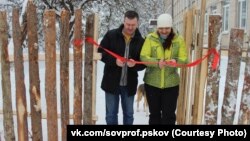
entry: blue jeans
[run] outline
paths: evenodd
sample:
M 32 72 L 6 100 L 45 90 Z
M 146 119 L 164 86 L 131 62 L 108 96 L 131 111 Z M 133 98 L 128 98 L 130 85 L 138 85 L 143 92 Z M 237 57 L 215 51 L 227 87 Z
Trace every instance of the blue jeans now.
M 134 102 L 134 94 L 133 96 L 129 96 L 127 87 L 121 86 L 120 86 L 115 94 L 113 94 L 105 92 L 106 110 L 106 121 L 107 125 L 118 125 L 118 120 L 119 104 L 120 96 L 121 98 L 121 102 L 123 113 L 123 124 L 126 125 L 132 125 L 134 120 L 133 114 L 134 114 L 133 106 Z

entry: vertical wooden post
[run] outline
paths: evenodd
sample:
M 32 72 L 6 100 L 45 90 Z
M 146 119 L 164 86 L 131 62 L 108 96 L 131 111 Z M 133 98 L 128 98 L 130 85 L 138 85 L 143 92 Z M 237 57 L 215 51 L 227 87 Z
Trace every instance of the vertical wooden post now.
M 82 85 L 82 48 L 82 44 L 78 45 L 75 44 L 74 47 L 74 118 L 73 116 L 74 124 L 82 124 Z M 74 40 L 82 40 L 83 36 L 82 35 L 82 11 L 81 9 L 77 9 L 76 11 L 75 9 L 75 16 L 74 35 Z
M 205 124 L 217 124 L 217 120 L 218 102 L 219 91 L 220 73 L 220 69 L 218 65 L 218 67 L 215 71 L 211 69 L 214 56 L 209 56 L 208 61 L 208 73 L 206 90 L 205 109 L 205 117 L 204 115 L 205 120 Z M 208 48 L 210 49 L 215 48 L 216 50 L 220 50 L 219 39 L 220 32 L 222 23 L 221 16 L 217 15 L 212 15 L 210 16 L 209 17 L 209 24 Z
M 50 141 L 54 141 L 58 140 L 58 130 L 57 109 L 57 103 L 56 82 L 56 37 L 55 18 L 55 14 L 54 10 L 46 10 L 44 14 L 44 19 L 43 24 L 44 28 L 45 44 L 45 91 L 47 107 L 47 119 L 48 139 Z
M 21 28 L 19 22 L 19 10 L 18 8 L 14 8 L 13 11 L 12 21 L 14 49 L 14 54 L 15 74 L 16 94 L 16 106 L 17 112 L 18 140 L 21 141 L 27 141 L 28 139 L 28 132 L 27 113 L 26 92 L 26 90 L 24 82 L 24 72 L 23 57 L 22 38 L 22 33 Z
M 188 104 L 187 106 L 188 100 L 188 96 L 191 96 L 188 94 L 188 90 L 190 89 L 188 86 L 190 82 L 190 75 L 187 74 L 190 74 L 190 69 L 192 68 L 182 68 L 181 71 L 180 80 L 181 80 L 180 84 L 180 88 L 178 101 L 177 108 L 177 123 L 180 124 L 185 124 L 187 115 L 187 110 Z M 186 13 L 186 14 L 184 18 L 185 23 L 184 28 L 184 37 L 186 44 L 188 54 L 188 58 L 190 58 L 192 50 L 192 41 L 193 19 L 193 8 Z
M 12 103 L 11 94 L 11 90 L 10 71 L 10 66 L 8 50 L 8 33 L 7 18 L 6 11 L 0 11 L 0 43 L 1 55 L 1 59 L 2 79 L 2 85 L 3 105 L 3 114 L 4 132 L 5 132 L 4 135 L 6 141 L 15 141 L 14 127 L 13 118 Z
M 196 75 L 197 73 L 195 84 L 195 92 L 194 101 L 193 116 L 192 123 L 195 124 L 200 124 L 202 119 L 203 109 L 203 98 L 204 94 L 200 87 L 201 73 L 201 65 L 198 65 L 196 68 Z M 199 29 L 199 33 L 198 46 L 196 54 L 196 59 L 198 59 L 202 57 L 203 43 L 204 26 L 204 22 L 206 7 L 206 0 L 202 0 L 201 3 L 200 23 Z
M 193 52 L 193 48 L 194 49 L 192 44 L 193 40 L 193 36 L 194 20 L 194 9 L 192 9 L 188 11 L 187 16 L 187 27 L 185 37 L 186 44 L 188 51 L 188 55 L 189 61 L 192 61 Z M 192 83 L 191 78 L 191 69 L 194 69 L 192 68 L 187 68 L 185 83 L 186 83 L 185 88 L 184 94 L 185 96 L 185 100 L 184 105 L 185 103 L 185 109 L 184 113 L 185 113 L 184 123 L 188 124 L 190 123 L 187 123 L 187 119 L 191 117 L 190 110 L 191 112 L 191 106 L 189 102 L 190 102 L 191 96 L 192 95 L 189 91 L 191 83 Z
M 187 73 L 189 74 L 188 77 L 187 94 L 187 100 L 186 117 L 185 122 L 186 124 L 190 124 L 192 123 L 193 109 L 194 97 L 195 85 L 196 75 L 196 71 L 194 67 L 190 67 L 192 68 L 188 69 L 189 72 Z M 192 25 L 192 32 L 191 36 L 192 36 L 191 46 L 189 54 L 189 61 L 191 62 L 195 61 L 195 47 L 196 49 L 198 45 L 197 42 L 197 28 L 193 28 L 196 27 L 199 25 L 198 11 L 196 7 L 193 7 L 192 12 L 192 16 L 190 18 L 192 17 L 193 20 Z M 189 34 L 188 32 L 187 34 Z
M 97 118 L 95 114 L 95 104 L 96 97 L 95 99 L 96 92 L 95 88 L 96 82 L 96 66 L 97 60 L 94 60 L 94 53 L 98 52 L 97 51 L 95 47 L 94 49 L 94 45 L 86 42 L 85 47 L 85 54 L 84 80 L 84 91 L 85 89 L 84 96 L 84 124 L 95 124 Z M 87 16 L 86 29 L 86 37 L 90 37 L 95 39 L 96 41 L 97 39 L 97 16 L 94 14 L 93 14 L 88 17 Z
M 239 124 L 248 124 L 249 126 L 250 122 L 250 107 L 249 103 L 250 99 L 250 38 L 249 36 L 248 42 L 248 46 L 246 58 L 246 66 L 244 76 L 244 82 L 243 87 L 240 107 L 239 120 Z
M 63 10 L 61 13 L 61 27 L 60 32 L 61 30 L 60 41 L 60 85 L 61 101 L 60 99 L 61 105 L 61 130 L 62 141 L 66 141 L 67 139 L 67 126 L 69 123 L 69 25 L 70 15 L 69 11 Z
M 183 119 L 184 117 L 185 119 L 185 114 L 183 113 L 184 111 L 185 104 L 183 104 L 185 100 L 185 94 L 184 96 L 185 86 L 185 80 L 183 80 L 187 77 L 185 77 L 186 73 L 186 68 L 182 68 L 180 72 L 180 79 L 179 90 L 179 94 L 177 103 L 177 107 L 176 118 L 177 124 L 184 124 Z M 184 20 L 183 24 L 184 23 L 183 29 L 185 30 L 183 30 L 184 34 L 183 33 L 184 37 L 184 40 L 186 40 L 185 36 L 187 27 L 187 13 L 184 14 L 183 22 Z
M 41 113 L 41 107 L 40 88 L 39 70 L 38 59 L 38 48 L 37 21 L 37 16 L 36 7 L 33 3 L 32 1 L 28 1 L 27 12 L 27 18 L 28 38 L 29 65 L 29 69 L 30 89 L 30 98 L 31 110 L 32 140 L 35 141 L 41 141 L 43 140 L 42 135 Z
M 93 62 L 92 79 L 92 124 L 96 124 L 97 119 L 98 121 L 98 116 L 96 114 L 96 87 L 97 71 L 97 61 L 101 59 L 101 54 L 99 53 L 97 53 L 97 48 L 95 47 L 93 47 Z M 98 28 L 99 22 L 99 18 L 96 13 L 94 16 L 94 32 L 93 37 L 95 41 L 98 41 L 99 33 L 98 35 L 99 31 L 99 26 Z
M 228 57 L 228 63 L 227 72 L 225 89 L 223 102 L 222 111 L 222 124 L 233 124 L 235 112 L 237 96 L 238 85 L 239 77 L 240 65 L 241 61 L 242 51 L 244 36 L 244 30 L 240 29 L 236 29 L 232 28 L 230 34 L 230 39 Z

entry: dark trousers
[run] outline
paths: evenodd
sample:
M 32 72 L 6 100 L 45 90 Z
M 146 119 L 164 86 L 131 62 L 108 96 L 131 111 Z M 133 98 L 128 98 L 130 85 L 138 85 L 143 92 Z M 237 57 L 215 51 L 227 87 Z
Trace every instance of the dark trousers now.
M 179 94 L 179 86 L 172 87 L 163 89 L 158 88 L 145 84 L 145 88 L 147 99 L 148 102 L 150 115 L 149 116 L 149 124 L 152 125 L 166 124 L 170 124 L 174 125 L 176 121 L 176 114 L 175 114 L 178 96 Z

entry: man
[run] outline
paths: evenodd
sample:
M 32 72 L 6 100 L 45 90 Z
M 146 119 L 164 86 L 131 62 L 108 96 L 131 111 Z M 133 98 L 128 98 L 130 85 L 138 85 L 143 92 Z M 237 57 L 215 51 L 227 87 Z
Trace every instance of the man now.
M 146 67 L 143 65 L 135 64 L 134 60 L 135 61 L 139 61 L 141 48 L 144 42 L 144 40 L 141 35 L 138 29 L 138 23 L 139 17 L 137 12 L 133 11 L 127 11 L 124 16 L 124 22 L 119 28 L 108 31 L 102 40 L 100 45 L 105 48 L 127 59 L 128 61 L 121 60 L 112 56 L 100 48 L 98 51 L 102 53 L 102 57 L 101 61 L 105 63 L 103 79 L 102 78 L 101 88 L 105 91 L 106 111 L 106 121 L 107 125 L 118 125 L 118 116 L 119 102 L 121 98 L 121 102 L 123 113 L 123 125 L 132 125 L 134 120 L 133 114 L 134 114 L 133 106 L 134 102 L 134 95 L 135 97 L 138 81 L 138 75 L 137 71 L 143 70 Z

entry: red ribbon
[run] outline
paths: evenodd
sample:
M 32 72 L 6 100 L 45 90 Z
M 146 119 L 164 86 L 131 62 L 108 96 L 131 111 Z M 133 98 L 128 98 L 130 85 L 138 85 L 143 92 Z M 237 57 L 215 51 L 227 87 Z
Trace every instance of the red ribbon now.
M 191 67 L 195 66 L 199 64 L 209 56 L 213 54 L 214 56 L 212 64 L 212 69 L 215 71 L 218 65 L 219 59 L 219 54 L 215 48 L 210 48 L 207 53 L 206 55 L 201 58 L 196 60 L 193 62 L 186 64 L 180 64 L 173 62 L 166 62 L 167 64 L 168 65 L 172 67 Z M 87 37 L 85 38 L 86 42 L 90 43 L 96 46 L 97 47 L 101 48 L 112 56 L 122 61 L 123 62 L 125 62 L 132 61 L 119 55 L 101 46 L 95 41 L 94 42 L 93 38 Z M 73 44 L 76 46 L 82 45 L 83 44 L 83 40 L 81 39 L 77 39 L 73 41 Z M 133 61 L 134 63 L 139 64 L 158 64 L 158 62 L 153 62 L 137 61 Z

